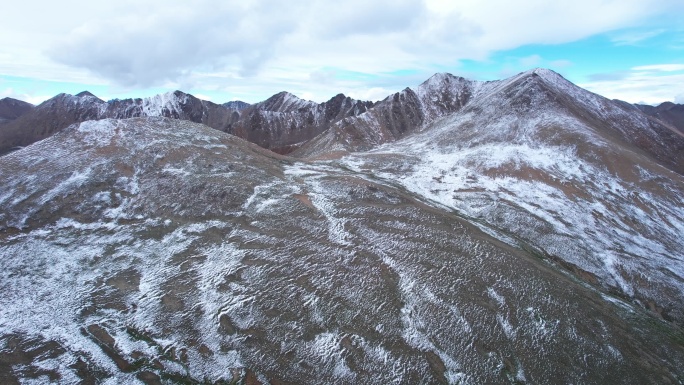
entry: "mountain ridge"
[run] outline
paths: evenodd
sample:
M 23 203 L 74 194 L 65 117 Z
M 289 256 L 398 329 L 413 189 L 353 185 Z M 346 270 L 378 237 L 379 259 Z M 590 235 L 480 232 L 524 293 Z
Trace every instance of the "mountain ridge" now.
M 8 123 L 31 111 L 35 107 L 33 104 L 9 97 L 4 98 L 0 99 L 0 124 Z
M 517 98 L 519 105 L 512 108 L 523 108 L 540 93 L 545 94 L 549 103 L 560 103 L 574 116 L 582 120 L 587 120 L 588 124 L 596 129 L 656 158 L 662 164 L 680 174 L 684 172 L 684 135 L 669 125 L 653 119 L 641 113 L 634 107 L 624 108 L 622 104 L 584 90 L 568 81 L 554 71 L 538 68 L 521 73 L 504 80 L 483 82 L 471 81 L 451 75 L 439 75 L 433 81 L 429 79 L 414 89 L 408 88 L 385 99 L 377 104 L 371 114 L 343 120 L 333 125 L 330 130 L 311 140 L 292 155 L 300 157 L 318 156 L 333 151 L 340 153 L 369 150 L 381 144 L 394 141 L 413 131 L 420 131 L 422 127 L 434 121 L 459 111 L 475 98 L 482 100 L 501 94 L 509 98 Z M 416 91 L 424 95 L 435 95 L 435 87 L 441 87 L 441 94 L 448 99 L 440 99 L 433 96 L 419 98 Z M 425 115 L 427 110 L 432 115 Z
M 575 95 L 564 96 L 579 102 L 592 93 L 578 94 L 579 88 L 549 69 L 536 68 L 503 80 L 483 82 L 473 81 L 446 73 L 437 73 L 418 86 L 394 94 L 377 103 L 356 101 L 340 94 L 321 104 L 301 99 L 285 90 L 260 103 L 229 102 L 221 105 L 199 99 L 180 91 L 169 92 L 142 99 L 128 99 L 105 102 L 86 91 L 75 96 L 60 94 L 45 102 L 54 109 L 45 113 L 45 108 L 38 106 L 20 119 L 6 122 L 0 129 L 0 155 L 46 137 L 70 124 L 92 119 L 146 116 L 164 116 L 202 123 L 219 130 L 239 136 L 278 153 L 291 153 L 296 156 L 308 156 L 329 151 L 326 146 L 335 147 L 339 151 L 367 150 L 383 143 L 396 140 L 419 127 L 463 108 L 474 95 L 481 92 L 494 92 L 519 79 L 536 76 L 560 87 L 555 88 L 557 93 L 571 92 Z M 684 173 L 684 158 L 675 154 L 683 149 L 681 128 L 677 128 L 681 122 L 676 107 L 656 110 L 613 101 L 610 109 L 623 120 L 634 120 L 636 110 L 651 117 L 650 121 L 633 122 L 627 125 L 628 132 L 621 125 L 609 124 L 606 128 L 659 159 L 664 165 Z M 611 102 L 590 95 L 593 105 L 584 104 L 581 111 L 593 111 L 585 118 L 605 122 L 615 118 L 600 115 Z

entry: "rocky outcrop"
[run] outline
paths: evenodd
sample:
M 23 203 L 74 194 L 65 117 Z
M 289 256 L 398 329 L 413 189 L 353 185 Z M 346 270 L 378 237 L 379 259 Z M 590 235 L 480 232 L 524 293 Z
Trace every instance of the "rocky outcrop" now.
M 638 104 L 635 106 L 643 112 L 658 119 L 663 122 L 670 125 L 675 128 L 681 133 L 684 133 L 684 104 L 677 104 L 670 102 L 665 102 L 657 106 L 643 105 Z

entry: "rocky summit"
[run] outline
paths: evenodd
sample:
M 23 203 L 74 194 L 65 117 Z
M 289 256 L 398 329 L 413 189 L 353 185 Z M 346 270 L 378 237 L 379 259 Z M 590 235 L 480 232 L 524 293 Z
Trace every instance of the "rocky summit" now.
M 552 71 L 537 68 L 497 82 L 477 82 L 443 73 L 377 102 L 359 102 L 340 94 L 322 105 L 282 92 L 261 103 L 210 104 L 178 91 L 154 98 L 104 102 L 90 93 L 57 96 L 0 126 L 0 143 L 6 151 L 0 162 L 0 383 L 174 384 L 684 384 L 684 139 L 671 106 L 654 110 L 604 98 L 577 87 Z

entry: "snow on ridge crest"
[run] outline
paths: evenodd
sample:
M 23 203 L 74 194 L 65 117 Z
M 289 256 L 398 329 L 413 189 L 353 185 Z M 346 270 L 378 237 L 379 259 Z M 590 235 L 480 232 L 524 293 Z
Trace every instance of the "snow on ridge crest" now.
M 265 101 L 258 103 L 260 109 L 277 112 L 291 112 L 306 107 L 313 107 L 317 103 L 303 99 L 287 91 L 283 91 L 274 95 Z
M 182 109 L 181 105 L 187 103 L 188 99 L 188 95 L 178 91 L 172 91 L 142 99 L 142 107 L 143 113 L 148 116 L 163 116 L 164 108 L 172 114 L 179 115 L 182 113 Z

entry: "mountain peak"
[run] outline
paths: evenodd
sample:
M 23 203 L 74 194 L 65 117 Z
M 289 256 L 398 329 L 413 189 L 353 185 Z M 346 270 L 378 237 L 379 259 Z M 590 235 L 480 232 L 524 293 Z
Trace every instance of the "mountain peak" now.
M 419 86 L 427 85 L 440 84 L 449 83 L 455 80 L 465 80 L 461 77 L 457 77 L 450 73 L 444 72 L 440 72 L 434 74 Z
M 74 95 L 75 96 L 81 98 L 85 97 L 88 98 L 93 98 L 100 102 L 105 102 L 90 92 L 86 90 Z
M 28 105 L 33 106 L 33 104 L 17 99 L 9 97 L 5 97 L 1 99 L 0 98 L 0 103 L 9 104 Z
M 550 82 L 557 84 L 560 82 L 564 83 L 568 83 L 567 79 L 558 73 L 550 69 L 546 68 L 535 68 L 521 73 L 522 77 L 533 76 L 538 76 L 543 79 Z
M 0 121 L 13 120 L 26 113 L 33 109 L 34 105 L 23 101 L 8 97 L 0 99 Z
M 435 74 L 418 86 L 412 89 L 427 108 L 431 110 L 430 115 L 435 118 L 446 113 L 460 108 L 467 103 L 473 91 L 479 82 L 470 80 L 444 72 Z
M 428 90 L 438 88 L 440 88 L 454 84 L 472 83 L 475 81 L 468 80 L 462 77 L 453 75 L 453 74 L 445 72 L 439 72 L 441 73 L 436 73 L 419 85 L 416 89 L 423 89 Z
M 92 97 L 96 97 L 95 95 L 90 92 L 86 90 L 76 94 L 75 96 L 80 97 L 88 96 Z
M 258 103 L 259 107 L 265 111 L 280 112 L 291 112 L 304 107 L 308 107 L 317 104 L 311 101 L 305 100 L 287 91 L 281 91 L 262 102 Z
M 230 109 L 240 111 L 250 106 L 250 104 L 239 100 L 233 100 L 235 101 L 230 101 L 223 104 L 222 105 L 227 108 Z

